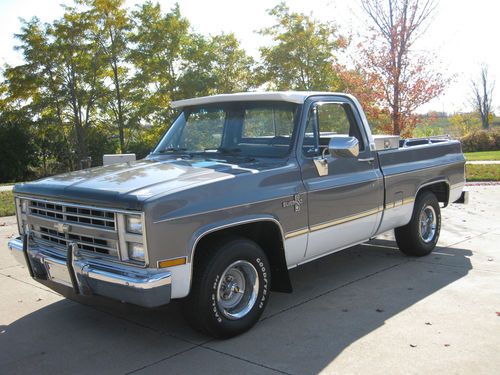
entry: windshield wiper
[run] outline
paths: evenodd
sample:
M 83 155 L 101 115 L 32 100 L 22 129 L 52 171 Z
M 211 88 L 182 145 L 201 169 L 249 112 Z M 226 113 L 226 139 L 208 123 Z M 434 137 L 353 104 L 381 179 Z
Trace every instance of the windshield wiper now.
M 166 148 L 161 150 L 157 152 L 161 154 L 167 153 L 184 152 L 188 150 L 185 148 Z
M 242 150 L 239 148 L 228 148 L 220 147 L 222 148 L 217 148 L 217 151 L 222 154 L 240 154 Z

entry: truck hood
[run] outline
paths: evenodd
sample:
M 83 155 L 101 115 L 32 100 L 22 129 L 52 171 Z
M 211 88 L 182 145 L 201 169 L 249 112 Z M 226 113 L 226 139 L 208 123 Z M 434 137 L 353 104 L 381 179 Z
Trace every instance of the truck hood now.
M 257 173 L 257 169 L 252 169 L 250 164 L 237 164 L 221 160 L 194 159 L 190 160 L 177 159 L 173 160 L 151 160 L 146 159 L 136 162 L 119 164 L 68 173 L 50 177 L 33 182 L 18 184 L 14 187 L 14 193 L 53 199 L 120 208 L 135 209 L 141 209 L 144 201 L 159 194 L 166 194 L 185 189 L 226 179 L 234 178 L 239 174 Z

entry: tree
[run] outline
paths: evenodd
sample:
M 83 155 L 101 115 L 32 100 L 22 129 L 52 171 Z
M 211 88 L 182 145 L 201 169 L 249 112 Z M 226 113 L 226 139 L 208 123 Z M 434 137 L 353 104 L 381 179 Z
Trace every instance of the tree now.
M 183 72 L 179 80 L 179 86 L 183 97 L 190 97 L 202 95 L 208 95 L 246 91 L 253 85 L 254 81 L 252 70 L 254 61 L 241 47 L 233 33 L 227 34 L 222 33 L 208 38 L 197 34 L 191 34 L 189 43 L 184 52 Z
M 336 27 L 330 23 L 322 23 L 304 14 L 293 12 L 292 13 L 285 3 L 281 3 L 269 11 L 270 15 L 275 17 L 276 22 L 274 26 L 260 30 L 260 34 L 271 37 L 275 45 L 259 48 L 263 62 L 260 68 L 261 82 L 267 84 L 271 89 L 282 90 L 336 90 L 339 84 L 338 76 L 332 67 L 336 61 L 335 52 L 345 47 L 346 40 L 338 35 Z
M 160 5 L 147 1 L 132 13 L 133 30 L 129 38 L 132 44 L 129 59 L 136 69 L 132 82 L 134 88 L 131 94 L 139 105 L 134 114 L 136 122 L 142 121 L 144 125 L 154 126 L 158 125 L 163 131 L 172 118 L 173 114 L 169 107 L 170 101 L 181 98 L 179 94 L 179 78 L 182 73 L 183 55 L 185 50 L 190 43 L 189 21 L 181 15 L 178 3 L 166 14 L 162 13 Z
M 97 24 L 95 38 L 98 42 L 102 50 L 104 63 L 108 65 L 109 69 L 109 74 L 105 73 L 111 80 L 114 86 L 113 95 L 110 95 L 110 100 L 102 101 L 111 112 L 111 117 L 117 125 L 120 147 L 121 152 L 125 152 L 126 147 L 125 142 L 126 112 L 127 94 L 127 77 L 128 69 L 125 62 L 128 52 L 128 32 L 130 29 L 130 23 L 124 5 L 124 0 L 84 0 L 85 4 L 91 7 L 90 11 Z
M 364 111 L 370 123 L 372 130 L 375 134 L 382 133 L 392 132 L 392 129 L 386 125 L 390 124 L 390 114 L 387 108 L 384 108 L 383 101 L 383 87 L 377 75 L 359 68 L 350 69 L 344 65 L 336 64 L 334 67 L 339 77 L 340 81 L 339 91 L 348 93 L 353 95 L 362 103 Z
M 476 113 L 457 113 L 450 117 L 451 128 L 453 135 L 457 137 L 461 137 L 466 136 L 476 130 L 479 130 L 481 126 L 481 120 Z
M 495 81 L 491 82 L 488 76 L 488 66 L 484 64 L 481 68 L 480 77 L 479 81 L 472 81 L 472 88 L 473 94 L 472 103 L 474 108 L 479 114 L 481 118 L 482 127 L 485 129 L 489 129 L 490 125 L 490 117 L 492 113 L 492 97 Z
M 66 7 L 66 11 L 62 19 L 55 21 L 51 33 L 54 40 L 53 47 L 56 52 L 55 58 L 62 76 L 62 90 L 68 110 L 67 114 L 73 124 L 77 147 L 78 162 L 84 166 L 88 165 L 88 151 L 87 136 L 88 130 L 92 125 L 92 117 L 96 115 L 98 99 L 104 90 L 102 78 L 104 68 L 103 52 L 96 38 L 96 21 L 89 11 L 81 11 L 74 7 Z
M 396 134 L 410 135 L 419 118 L 413 112 L 419 107 L 442 93 L 448 82 L 441 73 L 433 70 L 430 57 L 412 49 L 416 41 L 423 33 L 436 6 L 434 0 L 361 0 L 362 7 L 372 24 L 370 28 L 371 36 L 359 46 L 360 58 L 358 68 L 368 74 L 373 74 L 377 76 L 383 97 L 383 105 L 389 109 L 391 118 L 392 132 Z
M 29 21 L 23 21 L 21 32 L 16 36 L 20 43 L 16 48 L 22 52 L 26 63 L 13 67 L 7 66 L 4 73 L 6 87 L 8 87 L 8 94 L 5 100 L 11 107 L 10 111 L 25 119 L 30 119 L 25 123 L 30 125 L 30 131 L 42 169 L 42 174 L 46 175 L 54 170 L 48 165 L 57 166 L 55 170 L 73 169 L 73 159 L 71 151 L 70 132 L 71 126 L 65 119 L 65 106 L 62 71 L 58 65 L 57 52 L 54 46 L 52 26 L 46 24 L 42 25 L 36 17 Z

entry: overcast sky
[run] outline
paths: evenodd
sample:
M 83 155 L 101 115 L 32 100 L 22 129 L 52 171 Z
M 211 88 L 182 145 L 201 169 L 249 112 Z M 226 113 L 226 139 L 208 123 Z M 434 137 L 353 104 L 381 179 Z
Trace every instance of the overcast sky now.
M 424 106 L 420 111 L 433 110 L 451 112 L 470 111 L 470 80 L 479 74 L 481 63 L 488 64 L 491 77 L 500 79 L 500 52 L 498 20 L 500 15 L 500 1 L 496 0 L 438 0 L 439 4 L 433 20 L 426 34 L 416 47 L 437 54 L 436 68 L 456 78 L 441 97 Z M 246 50 L 254 57 L 258 57 L 258 47 L 267 41 L 253 31 L 273 24 L 273 20 L 265 11 L 279 2 L 267 0 L 240 1 L 236 0 L 179 0 L 182 14 L 190 20 L 193 29 L 204 34 L 215 34 L 221 32 L 234 32 Z M 0 64 L 22 64 L 22 58 L 13 48 L 16 42 L 13 36 L 20 28 L 19 18 L 27 19 L 36 16 L 47 23 L 62 15 L 63 10 L 60 4 L 71 4 L 73 1 L 55 0 L 0 0 Z M 337 24 L 342 32 L 356 35 L 363 26 L 363 16 L 357 0 L 288 0 L 287 3 L 292 10 L 306 13 L 324 21 L 332 21 Z M 500 112 L 500 80 L 494 92 L 494 107 L 496 112 Z M 175 0 L 159 0 L 165 12 L 174 4 Z M 127 6 L 134 7 L 140 0 L 127 0 Z

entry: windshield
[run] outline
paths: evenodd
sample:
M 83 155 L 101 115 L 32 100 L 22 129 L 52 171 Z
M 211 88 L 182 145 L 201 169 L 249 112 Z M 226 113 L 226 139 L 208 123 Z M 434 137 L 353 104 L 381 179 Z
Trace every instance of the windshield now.
M 298 114 L 298 104 L 278 102 L 246 102 L 242 103 L 219 103 L 214 105 L 185 108 L 172 125 L 152 154 L 183 153 L 181 154 L 215 154 L 254 157 L 282 157 L 288 155 L 292 141 L 292 136 Z

